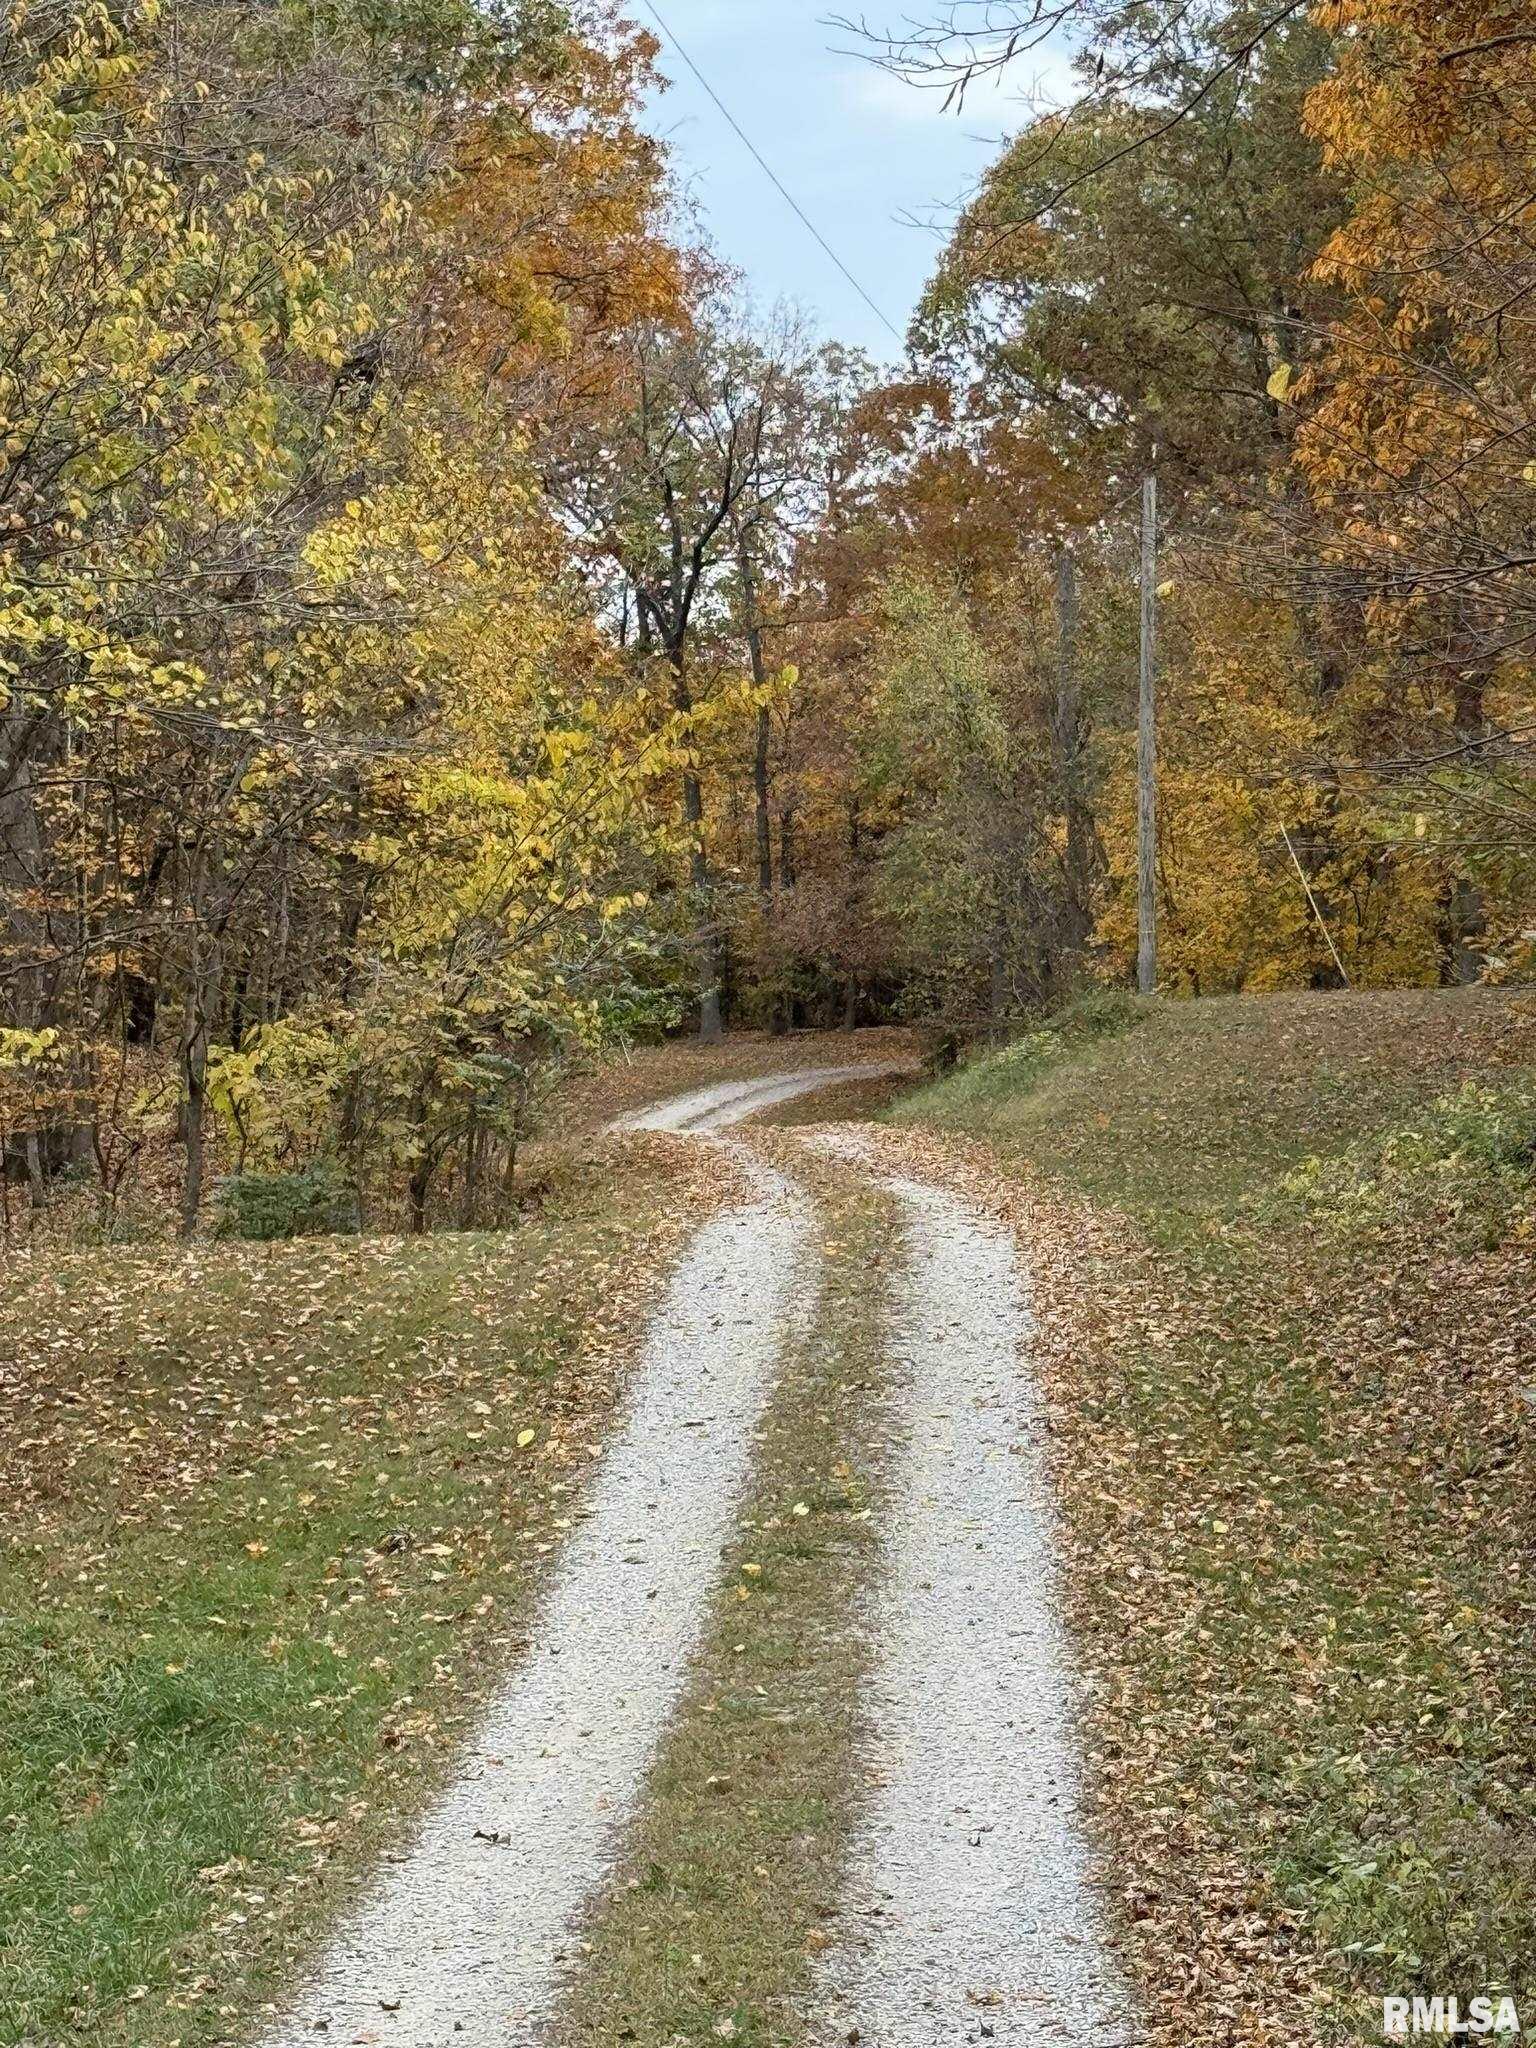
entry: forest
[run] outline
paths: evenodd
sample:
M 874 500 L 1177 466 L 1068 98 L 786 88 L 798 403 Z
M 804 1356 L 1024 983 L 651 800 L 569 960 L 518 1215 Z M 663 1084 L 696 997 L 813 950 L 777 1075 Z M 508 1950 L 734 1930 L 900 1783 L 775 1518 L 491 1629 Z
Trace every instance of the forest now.
M 110 1235 L 165 1216 L 238 1234 L 339 1216 L 393 1227 L 496 1222 L 510 1213 L 519 1147 L 563 1076 L 603 1050 L 672 1032 L 920 1022 L 943 1048 L 1002 1036 L 1081 989 L 1135 977 L 1138 922 L 1138 678 L 1143 485 L 1157 483 L 1155 896 L 1158 985 L 1171 994 L 1521 981 L 1532 963 L 1536 616 L 1536 42 L 1521 0 L 1329 0 L 1269 9 L 1239 0 L 1072 0 L 989 37 L 951 17 L 866 48 L 915 87 L 953 92 L 1015 59 L 1025 24 L 1072 34 L 1081 96 L 1024 122 L 951 226 L 897 372 L 811 336 L 793 309 L 762 314 L 692 230 L 665 152 L 641 123 L 660 43 L 605 0 L 284 0 L 273 6 L 18 0 L 3 24 L 0 351 L 0 1126 L 7 1235 L 69 1193 Z
M 0 2043 L 6 2048 L 1040 2048 L 1356 2048 L 1536 2027 L 1536 25 L 1529 0 L 932 0 L 815 27 L 777 0 L 0 0 Z M 714 250 L 666 106 L 700 44 L 783 201 L 815 156 L 760 73 L 767 16 L 824 95 L 843 65 L 958 122 L 1007 104 L 1010 129 L 942 228 L 897 362 L 833 341 Z M 1049 104 L 1026 81 L 1049 58 L 1074 81 Z

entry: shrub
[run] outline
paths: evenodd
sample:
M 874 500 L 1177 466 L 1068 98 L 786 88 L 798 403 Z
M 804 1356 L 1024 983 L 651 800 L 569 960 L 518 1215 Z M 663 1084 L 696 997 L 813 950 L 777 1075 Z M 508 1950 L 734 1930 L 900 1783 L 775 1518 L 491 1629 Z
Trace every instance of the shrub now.
M 1536 1202 L 1536 1091 L 1523 1079 L 1495 1086 L 1472 1082 L 1424 1107 L 1411 1121 L 1390 1128 L 1339 1155 L 1309 1158 L 1284 1179 L 1282 1191 L 1316 1220 L 1347 1230 L 1402 1220 L 1430 1209 L 1469 1236 L 1491 1247 L 1524 1221 L 1527 1228 Z
M 227 1239 L 270 1241 L 358 1229 L 359 1221 L 356 1192 L 333 1162 L 322 1161 L 301 1171 L 288 1173 L 239 1173 L 222 1178 L 215 1194 L 215 1236 Z
M 941 1040 L 928 1062 L 930 1074 L 940 1077 L 944 1106 L 951 1111 L 970 1105 L 1009 1101 L 1026 1095 L 1055 1070 L 1103 1040 L 1119 1037 L 1141 1023 L 1148 1013 L 1145 1002 L 1121 990 L 1092 988 L 1002 1049 L 970 1058 L 956 1067 L 953 1041 Z

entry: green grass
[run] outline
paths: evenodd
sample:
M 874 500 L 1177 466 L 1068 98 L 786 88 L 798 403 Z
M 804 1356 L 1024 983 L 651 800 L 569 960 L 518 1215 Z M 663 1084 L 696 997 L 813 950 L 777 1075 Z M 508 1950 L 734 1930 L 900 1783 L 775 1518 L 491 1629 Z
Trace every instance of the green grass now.
M 610 2048 L 613 2042 L 711 2044 L 724 2037 L 754 2048 L 780 2048 L 803 2037 L 795 2014 L 840 1887 L 843 1852 L 857 1803 L 861 1689 L 872 1647 L 856 1613 L 878 1569 L 884 1408 L 890 1363 L 884 1342 L 882 1266 L 893 1236 L 892 1205 L 861 1180 L 796 1157 L 796 1169 L 816 1175 L 827 1260 L 816 1318 L 791 1333 L 762 1434 L 753 1485 L 687 1692 L 653 1765 L 614 1885 L 585 1928 L 586 1956 L 554 2038 L 558 2048 Z
M 986 1121 L 993 1114 L 1008 1114 L 1040 1089 L 1047 1080 L 1074 1067 L 1104 1043 L 1116 1041 L 1156 1012 L 1151 1004 L 1118 990 L 1099 990 L 1084 995 L 1001 1050 L 975 1054 L 924 1089 L 906 1097 L 903 1107 L 909 1114 L 946 1122 Z
M 1536 1565 L 1526 1510 L 1536 1463 L 1523 1387 L 1536 1379 L 1532 1254 L 1536 1241 L 1536 1003 L 1524 995 L 1471 991 L 1137 1005 L 1133 1030 L 1090 1038 L 1069 1025 L 909 1099 L 896 1114 L 982 1137 L 999 1167 L 1045 1189 L 1068 1279 L 1054 1290 L 1051 1387 L 1064 1463 L 1079 1628 L 1103 1678 L 1094 1775 L 1132 1902 L 1125 1933 L 1170 2048 L 1229 2041 L 1233 2000 L 1243 2039 L 1378 2041 L 1382 1994 L 1514 1992 L 1536 2011 Z M 1200 1958 L 1192 1983 L 1169 1971 L 1184 1954 Z
M 1310 1155 L 1283 1179 L 1274 1199 L 1274 1214 L 1284 1223 L 1298 1217 L 1323 1222 L 1340 1234 L 1367 1233 L 1390 1223 L 1395 1213 L 1432 1211 L 1436 1229 L 1449 1239 L 1494 1250 L 1530 1216 L 1536 1172 L 1536 1080 L 1523 1076 L 1466 1080 L 1459 1088 L 1418 1107 L 1412 1114 L 1336 1152 Z
M 146 1254 L 118 1250 L 18 1260 L 0 1310 L 0 1354 L 17 1360 L 0 1405 L 7 1532 L 0 1582 L 0 2041 L 34 2044 L 205 2043 L 251 2032 L 298 1956 L 444 1768 L 451 1737 L 514 1652 L 521 1620 L 614 1395 L 619 1321 L 665 1188 L 631 1169 L 504 1237 L 446 1236 L 413 1243 L 343 1239 Z
M 1160 1237 L 1194 1235 L 1255 1205 L 1302 1162 L 1369 1140 L 1474 1078 L 1512 1086 L 1536 1051 L 1531 1000 L 1501 991 L 1405 992 L 1387 994 L 1248 996 L 1174 1004 L 1106 992 L 1090 997 L 1001 1053 L 981 1056 L 899 1104 L 896 1116 L 984 1136 L 1006 1157 L 1017 1159 L 1094 1198 L 1128 1210 Z

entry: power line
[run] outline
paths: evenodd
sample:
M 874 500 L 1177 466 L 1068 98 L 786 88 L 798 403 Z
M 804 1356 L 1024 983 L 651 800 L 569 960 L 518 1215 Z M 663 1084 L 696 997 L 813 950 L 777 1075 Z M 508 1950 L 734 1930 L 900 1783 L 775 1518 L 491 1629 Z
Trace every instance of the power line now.
M 793 212 L 855 292 L 901 347 L 905 339 L 884 312 L 849 269 L 783 183 L 662 17 L 653 0 L 642 1 L 662 32 L 728 124 Z

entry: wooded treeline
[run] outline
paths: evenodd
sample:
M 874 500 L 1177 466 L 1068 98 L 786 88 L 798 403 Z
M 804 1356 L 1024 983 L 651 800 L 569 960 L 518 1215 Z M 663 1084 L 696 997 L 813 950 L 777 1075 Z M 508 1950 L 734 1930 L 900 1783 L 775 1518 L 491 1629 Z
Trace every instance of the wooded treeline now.
M 77 1180 L 113 1229 L 175 1204 L 183 1228 L 283 1229 L 333 1221 L 494 1223 L 512 1213 L 517 1146 L 561 1070 L 602 1044 L 668 1029 L 932 1018 L 957 1037 L 1002 1029 L 1091 981 L 1128 979 L 1135 960 L 1137 563 L 1142 477 L 1161 486 L 1158 898 L 1163 985 L 1184 992 L 1524 976 L 1532 953 L 1532 652 L 1536 634 L 1536 36 L 1515 0 L 1331 0 L 1310 9 L 1071 0 L 951 16 L 873 54 L 931 88 L 1027 59 L 1032 34 L 1064 26 L 1079 50 L 1079 104 L 1024 123 L 949 238 L 899 376 L 738 309 L 732 279 L 689 239 L 641 111 L 659 49 L 607 1 L 346 0 L 103 8 L 45 0 L 11 10 L 0 46 L 0 223 L 8 287 L 0 304 L 0 1185 L 7 1231 Z

